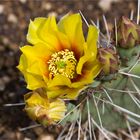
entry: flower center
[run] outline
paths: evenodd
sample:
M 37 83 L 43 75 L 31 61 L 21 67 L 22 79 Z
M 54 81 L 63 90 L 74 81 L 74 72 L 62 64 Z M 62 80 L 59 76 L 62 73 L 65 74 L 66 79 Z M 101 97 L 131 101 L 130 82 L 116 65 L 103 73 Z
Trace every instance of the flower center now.
M 59 74 L 63 75 L 71 79 L 73 79 L 75 77 L 76 73 L 76 68 L 77 60 L 76 60 L 73 52 L 68 50 L 68 49 L 63 50 L 65 51 L 60 51 L 51 55 L 51 59 L 48 61 L 49 67 L 49 69 L 51 76 L 55 76 Z

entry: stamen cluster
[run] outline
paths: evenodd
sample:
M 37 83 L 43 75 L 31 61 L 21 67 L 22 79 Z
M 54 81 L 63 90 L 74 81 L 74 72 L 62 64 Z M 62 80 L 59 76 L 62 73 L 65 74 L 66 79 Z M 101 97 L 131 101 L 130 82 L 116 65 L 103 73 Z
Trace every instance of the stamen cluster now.
M 71 79 L 73 79 L 75 76 L 75 72 L 77 61 L 75 58 L 74 54 L 73 52 L 68 50 L 69 49 L 67 49 L 57 52 L 55 52 L 55 53 L 51 55 L 51 59 L 48 61 L 49 67 L 49 69 L 51 77 L 53 77 L 59 74 L 63 75 Z

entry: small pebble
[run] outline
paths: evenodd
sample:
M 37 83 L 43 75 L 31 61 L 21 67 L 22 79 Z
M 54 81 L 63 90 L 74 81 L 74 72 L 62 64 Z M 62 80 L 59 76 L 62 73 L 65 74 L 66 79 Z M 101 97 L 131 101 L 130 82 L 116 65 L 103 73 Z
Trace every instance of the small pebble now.
M 3 45 L 0 45 L 0 52 L 3 52 L 5 49 Z
M 109 11 L 111 7 L 112 2 L 119 2 L 121 0 L 100 0 L 100 2 L 98 4 L 101 9 L 106 12 L 107 11 Z
M 18 21 L 17 17 L 13 14 L 11 14 L 13 13 L 9 14 L 8 19 L 9 22 L 13 23 L 17 23 Z
M 25 137 L 24 140 L 32 140 L 29 138 Z
M 3 91 L 5 88 L 5 84 L 1 78 L 0 80 L 0 91 Z
M 10 77 L 9 77 L 5 75 L 5 76 L 2 77 L 3 82 L 6 83 L 10 82 Z
M 19 0 L 21 3 L 25 4 L 27 1 L 28 0 Z
M 93 10 L 93 5 L 89 4 L 87 7 L 88 10 Z
M 46 10 L 51 10 L 52 8 L 52 4 L 48 2 L 44 4 L 43 3 L 43 8 Z
M 53 135 L 48 135 L 50 134 L 46 135 L 48 134 L 40 136 L 41 137 L 37 140 L 55 140 Z
M 2 40 L 3 44 L 6 45 L 10 44 L 10 42 L 8 38 L 7 37 L 3 37 Z
M 1 15 L 4 11 L 4 6 L 2 5 L 0 5 L 0 13 Z

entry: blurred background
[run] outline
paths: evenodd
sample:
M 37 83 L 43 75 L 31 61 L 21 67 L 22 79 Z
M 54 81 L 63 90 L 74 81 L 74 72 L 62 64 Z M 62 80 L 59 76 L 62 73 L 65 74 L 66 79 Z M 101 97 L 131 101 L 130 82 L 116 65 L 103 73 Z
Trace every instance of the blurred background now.
M 105 28 L 103 22 L 103 14 L 106 18 L 108 23 L 109 30 L 111 31 L 114 25 L 114 21 L 115 17 L 118 20 L 122 15 L 130 17 L 130 14 L 133 9 L 134 17 L 136 19 L 137 11 L 137 0 L 0 0 L 0 140 L 54 140 L 56 135 L 60 133 L 61 127 L 54 128 L 50 127 L 46 128 L 38 127 L 30 129 L 23 131 L 19 131 L 20 128 L 23 128 L 34 124 L 26 115 L 23 110 L 24 106 L 15 106 L 7 107 L 3 104 L 22 103 L 23 101 L 23 97 L 24 93 L 28 92 L 26 88 L 26 85 L 20 73 L 16 68 L 18 64 L 20 54 L 19 47 L 28 43 L 26 41 L 26 36 L 30 19 L 34 19 L 36 17 L 46 17 L 50 15 L 56 15 L 59 20 L 62 16 L 70 11 L 75 13 L 80 10 L 89 22 L 91 18 L 95 23 L 98 19 L 100 22 L 100 27 L 101 31 L 105 34 Z

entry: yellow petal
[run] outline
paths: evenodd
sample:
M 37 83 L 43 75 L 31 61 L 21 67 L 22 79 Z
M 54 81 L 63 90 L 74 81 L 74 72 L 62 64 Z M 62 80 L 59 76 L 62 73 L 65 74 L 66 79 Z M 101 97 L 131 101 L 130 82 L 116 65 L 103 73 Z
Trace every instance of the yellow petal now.
M 54 32 L 55 37 L 56 36 L 59 46 L 60 46 L 58 50 L 57 46 L 55 46 L 57 51 L 61 51 L 63 48 L 63 50 L 66 49 L 70 49 L 70 43 L 67 36 L 63 33 L 59 31 L 55 31 L 57 32 Z M 54 45 L 55 45 L 55 44 L 54 43 Z
M 25 62 L 27 63 L 27 65 L 25 69 L 26 69 L 26 71 L 32 74 L 42 75 L 42 74 L 46 73 L 47 69 L 47 67 L 48 63 L 47 63 L 51 56 L 52 53 L 54 53 L 47 48 L 47 47 L 42 44 L 37 44 L 34 46 L 25 46 L 21 48 L 21 50 L 26 57 L 27 58 Z
M 96 59 L 97 53 L 97 45 L 98 33 L 98 29 L 95 27 L 91 25 L 90 24 L 87 38 L 87 43 L 84 43 L 83 49 L 84 47 L 84 54 L 80 59 L 77 65 L 76 71 L 77 69 L 77 74 L 81 74 L 83 66 L 87 61 L 92 61 Z
M 40 70 L 39 63 L 36 61 L 34 61 L 30 66 L 26 68 L 26 71 L 31 74 L 42 75 L 41 71 Z
M 93 56 L 91 52 L 89 51 L 86 43 L 85 43 L 83 47 L 84 49 L 84 55 L 80 58 L 76 68 L 77 74 L 81 74 L 84 63 L 85 63 L 89 60 L 93 59 L 93 57 L 91 56 Z M 94 53 L 94 52 L 93 51 L 93 53 Z
M 33 74 L 44 77 L 48 82 L 49 77 L 48 64 L 46 60 L 38 59 L 33 61 L 32 62 L 26 69 L 27 72 L 31 74 Z M 30 61 L 29 59 L 28 61 Z
M 63 119 L 64 115 L 65 115 L 66 107 L 63 101 L 59 99 L 58 99 L 50 103 L 49 109 L 50 108 L 48 112 L 50 118 L 54 118 L 52 119 L 57 122 L 58 121 L 61 119 Z
M 93 65 L 88 67 L 91 67 L 89 69 L 85 67 L 85 68 L 80 76 L 77 81 L 73 82 L 71 85 L 71 87 L 76 88 L 78 88 L 82 86 L 85 86 L 93 82 L 94 78 L 98 75 L 101 70 L 101 66 L 100 63 L 96 62 L 92 62 L 92 64 L 90 65 Z
M 69 44 L 66 36 L 58 31 L 56 21 L 54 16 L 46 18 L 36 18 L 35 20 L 30 22 L 29 28 L 27 36 L 27 40 L 31 43 L 35 45 L 35 44 L 40 43 L 47 45 L 48 48 L 54 51 L 59 51 L 65 46 L 67 48 L 69 48 L 70 45 Z M 63 43 L 62 41 L 63 39 Z
M 24 76 L 25 79 L 27 83 L 27 88 L 31 90 L 34 90 L 38 88 L 45 87 L 46 87 L 46 85 L 43 80 L 41 76 L 34 75 L 29 73 L 25 73 Z
M 48 82 L 48 89 L 53 88 L 51 87 L 62 86 L 68 86 L 68 88 L 71 84 L 71 83 L 70 79 L 65 76 L 59 74 L 57 75 L 53 78 L 53 79 Z
M 41 75 L 40 76 L 35 74 L 33 74 L 37 72 L 36 68 L 32 73 L 27 72 L 28 64 L 28 62 L 26 57 L 23 53 L 20 58 L 20 62 L 18 66 L 16 67 L 23 73 L 26 83 L 27 81 L 27 88 L 31 90 L 37 89 L 37 88 L 46 86 L 46 85 L 43 81 L 43 79 Z
M 65 94 L 60 97 L 63 99 L 68 99 L 75 100 L 78 96 L 80 92 L 83 88 L 84 87 L 79 88 L 71 88 L 64 92 L 67 94 Z
M 25 93 L 24 99 L 26 104 L 30 106 L 39 105 L 40 104 L 44 105 L 48 105 L 49 102 L 48 102 L 46 97 L 46 102 L 44 97 L 42 98 L 38 93 L 34 91 L 35 92 L 30 92 L 26 94 Z
M 59 51 L 65 48 L 70 48 L 70 44 L 69 44 L 67 36 L 62 33 L 59 31 L 58 31 L 56 23 L 55 17 L 49 17 L 43 25 L 42 23 L 42 25 L 38 30 L 37 35 L 38 33 L 39 39 L 40 37 L 42 41 L 43 40 L 44 43 L 48 44 L 51 49 L 57 51 Z
M 82 26 L 82 22 L 80 14 L 75 14 L 71 15 L 67 15 L 62 18 L 58 24 L 58 27 L 60 31 L 67 35 L 68 38 L 71 44 L 71 50 L 75 52 L 78 57 L 82 55 L 83 51 L 83 48 L 82 47 L 84 42 L 85 42 L 83 34 Z
M 39 37 L 37 33 L 37 31 L 41 25 L 45 23 L 47 19 L 48 18 L 37 18 L 33 21 L 30 20 L 30 22 L 28 30 L 27 38 L 28 42 L 32 43 L 30 44 L 35 44 L 43 41 L 39 38 Z
M 28 32 L 27 36 L 27 40 L 32 44 L 41 43 L 39 42 L 45 43 L 44 41 L 46 40 L 44 40 L 46 37 L 47 33 L 48 33 L 52 30 L 57 30 L 57 26 L 56 24 L 55 17 L 44 18 L 40 17 L 42 18 L 37 18 L 33 21 L 30 21 Z M 44 34 L 45 31 L 45 34 L 42 35 L 46 35 L 45 36 L 41 36 L 42 34 L 40 35 L 40 32 L 42 32 L 42 30 Z
M 59 97 L 63 99 L 72 99 L 72 100 L 77 98 L 77 96 L 78 96 L 81 89 L 81 87 L 79 88 L 71 88 L 65 87 L 61 86 L 63 87 L 56 87 L 52 89 L 54 90 L 51 90 L 47 91 L 47 95 L 49 99 L 55 98 Z
M 97 47 L 98 33 L 99 33 L 98 29 L 94 26 L 90 25 L 88 30 L 87 41 L 88 50 L 92 53 L 93 51 L 93 59 L 95 59 L 97 54 Z
M 50 59 L 47 57 L 51 57 L 50 56 L 53 52 L 48 48 L 49 47 L 44 45 L 44 44 L 39 43 L 33 46 L 27 45 L 23 47 L 20 48 L 20 49 L 25 56 L 27 57 L 40 58 L 44 57 Z
M 61 92 L 59 87 L 55 87 L 55 91 L 53 87 L 53 91 L 51 88 L 51 90 L 47 90 L 47 95 L 49 99 L 51 99 L 59 97 L 64 94 L 62 90 Z
M 92 63 L 92 67 L 90 64 L 89 69 L 88 68 L 88 66 L 86 66 L 86 70 L 91 70 L 90 71 L 90 74 L 93 79 L 97 77 L 97 76 L 100 72 L 102 68 L 102 66 L 99 62 L 98 60 L 97 60 L 93 62 L 89 62 Z
M 24 72 L 27 67 L 27 65 L 26 56 L 22 54 L 20 58 L 19 65 L 16 67 L 22 72 Z

